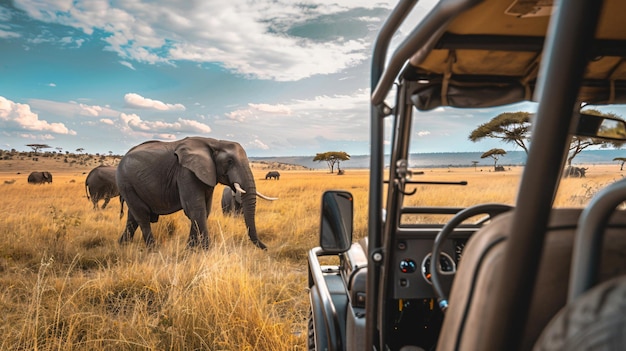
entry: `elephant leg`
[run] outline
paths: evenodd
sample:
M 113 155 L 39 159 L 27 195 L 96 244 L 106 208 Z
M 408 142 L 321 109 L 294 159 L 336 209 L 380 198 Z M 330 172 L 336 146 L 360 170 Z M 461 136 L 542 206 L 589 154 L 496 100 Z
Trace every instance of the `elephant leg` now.
M 208 212 L 204 209 L 194 209 L 192 210 L 186 210 L 185 213 L 190 220 L 190 228 L 188 242 L 188 247 L 194 247 L 200 245 L 204 249 L 208 249 L 210 242 L 208 232 L 207 222 L 208 216 Z
M 184 212 L 190 221 L 190 229 L 188 243 L 188 247 L 200 246 L 204 249 L 208 249 L 210 243 L 207 225 L 207 221 L 210 211 L 214 187 L 208 187 L 203 183 L 199 182 L 196 176 L 191 171 L 181 173 L 178 180 L 180 201 Z
M 138 223 L 130 211 L 128 211 L 128 214 L 126 226 L 119 240 L 119 244 L 124 244 L 132 241 L 133 238 L 137 228 L 139 227 Z
M 101 208 L 104 209 L 105 209 L 109 202 L 110 202 L 110 198 L 109 197 L 105 197 L 104 202 Z
M 126 201 L 128 205 L 128 213 L 126 229 L 119 242 L 126 241 L 130 241 L 134 235 L 134 233 L 139 226 L 142 232 L 143 238 L 146 246 L 150 247 L 154 246 L 155 242 L 151 229 L 150 222 L 151 216 L 153 216 L 148 206 L 142 202 L 138 201 L 131 202 L 127 200 Z
M 141 221 L 140 220 L 139 225 L 141 229 L 143 237 L 143 239 L 147 247 L 151 248 L 155 246 L 155 242 L 153 234 L 152 234 L 150 222 L 149 220 L 145 221 Z

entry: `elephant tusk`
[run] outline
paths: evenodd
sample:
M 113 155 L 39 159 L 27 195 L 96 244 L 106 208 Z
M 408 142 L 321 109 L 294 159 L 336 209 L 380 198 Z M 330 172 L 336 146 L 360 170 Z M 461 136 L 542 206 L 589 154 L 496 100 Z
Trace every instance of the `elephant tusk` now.
M 237 192 L 242 193 L 246 193 L 246 191 L 242 189 L 239 183 L 234 183 L 234 186 Z
M 278 198 L 269 197 L 258 192 L 256 194 L 257 196 L 269 201 L 274 201 L 278 199 Z

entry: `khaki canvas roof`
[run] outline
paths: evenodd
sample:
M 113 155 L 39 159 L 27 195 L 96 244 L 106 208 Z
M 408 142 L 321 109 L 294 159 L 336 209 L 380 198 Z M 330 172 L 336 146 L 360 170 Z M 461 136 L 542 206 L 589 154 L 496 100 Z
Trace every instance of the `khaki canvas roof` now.
M 459 1 L 441 0 L 424 19 L 407 39 L 405 47 L 413 48 L 400 75 L 404 79 L 415 82 L 411 87 L 412 101 L 419 110 L 427 110 L 442 106 L 467 107 L 484 107 L 501 105 L 526 100 L 532 100 L 543 54 L 544 38 L 548 30 L 552 9 L 555 4 L 550 0 L 472 0 L 471 8 L 455 15 Z M 591 62 L 588 66 L 579 100 L 591 104 L 609 104 L 626 102 L 626 18 L 626 0 L 606 0 L 604 6 Z M 380 88 L 389 82 L 390 77 L 383 77 Z

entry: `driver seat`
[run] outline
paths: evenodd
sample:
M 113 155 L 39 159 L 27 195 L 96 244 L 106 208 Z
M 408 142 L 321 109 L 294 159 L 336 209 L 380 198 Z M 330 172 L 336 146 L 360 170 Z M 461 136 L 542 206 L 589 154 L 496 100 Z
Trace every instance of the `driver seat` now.
M 486 311 L 496 305 L 498 297 L 493 295 L 493 280 L 501 266 L 508 239 L 513 231 L 511 225 L 514 211 L 510 211 L 495 218 L 471 237 L 465 248 L 452 286 L 447 309 L 437 347 L 438 351 L 456 350 L 461 351 L 472 351 L 484 349 L 484 345 L 490 336 L 485 334 L 485 319 Z M 567 302 L 568 286 L 575 234 L 581 209 L 553 209 L 547 230 L 543 250 L 527 322 L 524 328 L 523 339 L 518 350 L 531 350 L 542 331 L 551 319 Z M 601 281 L 626 273 L 626 262 L 621 254 L 626 251 L 626 236 L 623 232 L 626 227 L 626 211 L 615 211 L 606 229 L 599 277 Z M 503 318 L 515 318 L 515 316 L 506 316 Z

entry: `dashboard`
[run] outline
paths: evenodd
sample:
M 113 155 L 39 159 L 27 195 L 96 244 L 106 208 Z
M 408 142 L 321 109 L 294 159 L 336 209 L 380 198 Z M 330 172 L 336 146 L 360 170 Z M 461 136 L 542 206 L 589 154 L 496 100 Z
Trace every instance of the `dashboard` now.
M 435 296 L 430 279 L 431 275 L 430 269 L 432 250 L 434 239 L 430 237 L 418 238 L 411 238 L 405 237 L 396 241 L 395 248 L 392 260 L 392 272 L 394 285 L 393 292 L 393 297 L 397 299 L 411 299 L 434 298 Z M 443 244 L 443 248 L 439 263 L 441 275 L 440 275 L 443 288 L 449 292 L 459 262 L 462 256 L 463 250 L 470 234 L 465 235 L 467 236 L 450 239 Z

